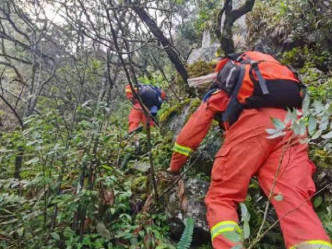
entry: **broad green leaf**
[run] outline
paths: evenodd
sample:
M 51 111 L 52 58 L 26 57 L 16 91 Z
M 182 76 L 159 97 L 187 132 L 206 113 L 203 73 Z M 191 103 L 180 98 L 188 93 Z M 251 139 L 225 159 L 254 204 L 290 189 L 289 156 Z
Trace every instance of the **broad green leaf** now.
M 293 109 L 292 112 L 291 117 L 291 121 L 290 119 L 291 123 L 292 124 L 297 121 L 297 115 L 298 117 L 297 109 Z
M 302 104 L 302 109 L 305 114 L 307 111 L 308 111 L 310 103 L 310 98 L 309 94 L 306 94 Z
M 319 130 L 315 132 L 315 133 L 312 137 L 311 139 L 314 139 L 312 140 L 316 139 L 321 136 L 322 132 L 323 131 L 319 129 Z
M 280 132 L 277 133 L 273 135 L 267 137 L 268 139 L 272 139 L 283 136 L 287 133 L 285 132 L 280 131 Z
M 330 103 L 328 108 L 327 109 L 327 113 L 330 115 L 332 115 L 332 103 Z
M 58 233 L 54 232 L 52 233 L 51 234 L 52 238 L 58 241 L 60 241 L 60 237 Z
M 323 105 L 321 101 L 315 100 L 314 99 L 313 105 L 315 109 L 316 112 L 318 113 L 322 111 L 323 109 Z
M 250 234 L 250 229 L 249 222 L 247 221 L 245 221 L 243 225 L 243 233 L 244 239 L 245 239 L 249 238 Z
M 245 203 L 240 203 L 241 215 L 241 220 L 243 221 L 250 220 L 250 215 L 246 206 Z
M 284 124 L 288 124 L 291 120 L 292 115 L 292 111 L 289 109 L 287 109 L 287 113 L 285 119 L 284 120 Z
M 228 232 L 224 232 L 223 235 L 229 240 L 236 243 L 237 242 L 241 242 L 241 238 L 240 234 L 239 234 L 235 231 L 230 231 Z
M 299 125 L 299 135 L 303 136 L 306 132 L 306 124 L 304 120 L 300 120 Z
M 111 240 L 111 236 L 110 233 L 102 222 L 98 222 L 96 228 L 96 229 L 98 233 L 99 234 L 104 238 L 109 240 L 110 238 Z
M 109 170 L 113 170 L 113 168 L 106 165 L 102 165 L 103 168 Z
M 293 127 L 293 131 L 295 135 L 300 135 L 300 129 L 301 129 L 299 124 L 298 123 L 294 123 Z
M 276 133 L 279 131 L 275 129 L 266 129 L 266 132 L 271 135 Z
M 35 163 L 39 162 L 39 158 L 37 157 L 35 157 L 26 162 L 24 163 L 27 165 L 35 164 Z
M 329 120 L 329 116 L 325 115 L 324 115 L 321 120 L 319 127 L 319 129 L 323 131 L 327 129 L 328 128 Z
M 309 135 L 313 135 L 316 129 L 317 125 L 317 121 L 315 117 L 314 116 L 310 116 L 309 119 L 308 129 Z
M 321 136 L 323 139 L 331 139 L 332 137 L 332 131 L 328 132 L 328 133 Z
M 22 237 L 24 233 L 24 228 L 22 227 L 18 229 L 16 230 L 18 231 L 16 231 L 19 237 Z
M 278 130 L 282 130 L 286 127 L 284 123 L 279 119 L 275 118 L 272 117 L 271 120 L 274 125 L 277 129 Z
M 314 202 L 314 206 L 315 208 L 319 207 L 322 203 L 322 198 L 323 197 L 319 196 L 315 198 Z

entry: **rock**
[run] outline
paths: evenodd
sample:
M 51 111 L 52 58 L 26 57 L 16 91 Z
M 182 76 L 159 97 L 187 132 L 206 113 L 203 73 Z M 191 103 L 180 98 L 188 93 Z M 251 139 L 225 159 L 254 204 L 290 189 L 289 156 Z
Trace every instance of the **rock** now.
M 170 234 L 173 239 L 178 240 L 180 239 L 185 226 L 185 221 L 188 216 L 195 218 L 195 225 L 193 239 L 193 245 L 200 245 L 205 244 L 210 242 L 210 235 L 209 230 L 206 219 L 206 207 L 204 201 L 204 199 L 208 190 L 209 183 L 205 181 L 197 179 L 186 179 L 179 182 L 179 186 L 176 188 L 169 194 L 167 203 L 166 212 L 168 215 L 171 234 Z
M 135 162 L 137 163 L 133 164 L 132 169 L 136 170 L 143 173 L 147 173 L 148 172 L 150 168 L 150 164 L 147 162 Z
M 210 30 L 206 29 L 206 31 L 205 29 L 203 33 L 202 44 L 202 48 L 209 47 L 211 43 L 211 35 Z
M 197 99 L 188 99 L 182 103 L 169 109 L 163 116 L 163 117 L 159 119 L 162 124 L 162 133 L 166 133 L 170 132 L 175 135 L 174 139 L 175 141 L 176 136 L 181 130 L 185 124 L 191 114 L 198 106 L 201 102 L 201 100 Z
M 194 63 L 198 61 L 202 61 L 209 62 L 217 59 L 216 53 L 218 49 L 221 46 L 217 43 L 214 43 L 209 46 L 200 48 L 199 49 L 195 49 L 191 52 L 187 61 L 187 62 L 189 65 Z

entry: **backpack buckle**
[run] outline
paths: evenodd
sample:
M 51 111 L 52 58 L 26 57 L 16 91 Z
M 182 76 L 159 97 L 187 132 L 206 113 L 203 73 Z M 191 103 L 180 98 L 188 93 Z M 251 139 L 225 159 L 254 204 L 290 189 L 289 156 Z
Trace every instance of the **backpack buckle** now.
M 251 61 L 249 62 L 252 68 L 256 69 L 257 68 L 258 70 L 258 62 L 256 61 Z

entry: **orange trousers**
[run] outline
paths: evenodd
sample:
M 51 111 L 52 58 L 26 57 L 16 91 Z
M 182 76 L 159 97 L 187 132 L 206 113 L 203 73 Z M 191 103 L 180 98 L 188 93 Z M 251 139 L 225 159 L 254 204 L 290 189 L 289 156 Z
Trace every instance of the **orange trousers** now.
M 237 207 L 239 202 L 244 202 L 251 178 L 256 176 L 262 189 L 268 197 L 272 191 L 271 202 L 277 214 L 283 234 L 286 247 L 290 249 L 319 248 L 332 248 L 330 241 L 319 219 L 313 209 L 310 198 L 315 193 L 315 187 L 312 177 L 315 167 L 308 157 L 308 144 L 303 144 L 289 131 L 285 136 L 272 139 L 267 138 L 266 128 L 271 128 L 270 116 L 284 119 L 286 111 L 271 108 L 261 110 L 245 110 L 238 121 L 227 131 L 224 144 L 216 156 L 212 171 L 210 188 L 205 200 L 207 207 L 207 219 L 210 227 L 213 247 L 217 249 L 229 249 L 236 245 L 241 245 L 230 240 L 226 232 L 241 232 L 238 223 Z
M 143 123 L 144 126 L 146 126 L 147 120 L 145 116 L 143 111 L 142 111 L 139 106 L 138 108 L 135 104 L 129 114 L 129 132 L 133 131 L 134 130 L 138 127 L 139 127 L 140 123 Z M 154 126 L 154 121 L 151 119 L 149 122 L 150 126 Z

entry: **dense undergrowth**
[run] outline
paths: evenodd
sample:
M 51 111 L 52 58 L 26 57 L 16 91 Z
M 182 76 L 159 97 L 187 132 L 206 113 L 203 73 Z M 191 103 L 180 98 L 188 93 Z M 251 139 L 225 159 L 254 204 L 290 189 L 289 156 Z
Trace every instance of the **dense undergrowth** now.
M 142 211 L 143 203 L 150 190 L 147 182 L 146 187 L 140 186 L 142 195 L 135 199 L 132 189 L 134 180 L 138 178 L 140 172 L 133 172 L 131 165 L 137 158 L 137 153 L 141 155 L 141 160 L 146 160 L 146 150 L 143 142 L 139 151 L 135 151 L 132 137 L 124 138 L 126 132 L 125 119 L 118 113 L 110 113 L 103 103 L 81 106 L 78 112 L 80 122 L 68 129 L 68 125 L 58 112 L 51 111 L 41 116 L 32 116 L 25 120 L 26 129 L 22 132 L 18 130 L 2 134 L 1 145 L 0 219 L 1 229 L 0 234 L 1 238 L 0 247 L 9 248 L 137 248 L 137 246 L 147 248 L 171 248 L 167 238 L 167 225 L 164 214 L 158 212 L 148 213 Z M 170 145 L 166 144 L 162 149 L 160 145 L 161 138 L 157 136 L 158 130 L 153 130 L 153 144 L 160 154 L 156 159 L 156 168 L 167 167 L 157 161 L 165 162 L 171 152 Z M 20 181 L 12 178 L 18 147 L 23 148 L 24 154 Z M 144 135 L 139 133 L 138 137 L 143 140 Z

